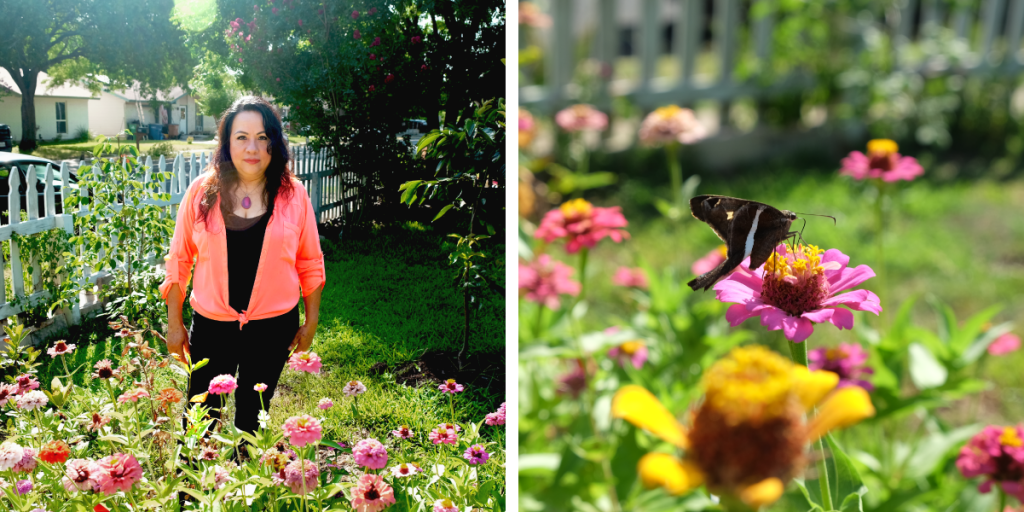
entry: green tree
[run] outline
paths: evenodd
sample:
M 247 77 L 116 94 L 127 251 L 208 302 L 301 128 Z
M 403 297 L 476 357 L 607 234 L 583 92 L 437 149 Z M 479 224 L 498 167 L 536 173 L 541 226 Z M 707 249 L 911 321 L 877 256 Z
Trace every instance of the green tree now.
M 424 118 L 432 130 L 440 127 L 442 117 L 452 122 L 471 115 L 483 100 L 504 96 L 505 79 L 504 56 L 505 1 L 456 2 L 451 0 L 403 0 L 399 1 L 357 0 L 352 3 L 281 1 L 218 0 L 219 17 L 227 21 L 220 28 L 226 38 L 230 54 L 229 64 L 240 72 L 239 81 L 243 88 L 272 96 L 277 103 L 288 107 L 290 125 L 309 131 L 313 148 L 327 147 L 340 167 L 367 175 L 367 204 L 394 205 L 399 185 L 421 173 L 430 173 L 425 161 L 413 158 L 412 149 L 396 140 L 407 119 Z
M 191 57 L 180 40 L 184 33 L 171 22 L 172 0 L 38 0 L 21 2 L 4 2 L 4 14 L 0 19 L 0 66 L 8 70 L 22 94 L 22 134 L 19 146 L 23 152 L 36 148 L 36 132 L 35 97 L 39 72 L 47 72 L 58 83 L 103 73 L 110 78 L 112 86 L 125 86 L 135 81 L 140 82 L 143 93 L 152 96 L 156 90 L 187 83 L 192 67 Z M 95 90 L 100 85 L 94 81 L 91 86 Z

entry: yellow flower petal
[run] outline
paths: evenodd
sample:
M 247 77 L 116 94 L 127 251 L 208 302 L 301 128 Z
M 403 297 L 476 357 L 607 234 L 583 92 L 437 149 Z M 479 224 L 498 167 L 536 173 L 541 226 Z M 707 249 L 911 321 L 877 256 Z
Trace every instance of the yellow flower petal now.
M 839 376 L 835 373 L 823 370 L 811 371 L 806 367 L 799 365 L 795 365 L 792 373 L 793 385 L 793 389 L 800 400 L 805 410 L 808 410 L 819 402 L 830 392 L 835 388 L 839 381 Z
M 643 387 L 635 385 L 628 385 L 623 387 L 615 394 L 612 404 L 612 416 L 616 418 L 623 418 L 638 427 L 646 430 L 666 441 L 686 450 L 689 445 L 685 429 L 667 409 L 660 403 L 656 397 Z
M 662 453 L 648 453 L 640 459 L 638 466 L 638 472 L 642 482 L 647 488 L 664 487 L 669 494 L 680 495 L 702 484 L 703 476 L 699 469 L 690 461 L 681 461 L 668 454 Z
M 741 492 L 739 498 L 746 504 L 755 510 L 763 506 L 771 504 L 778 500 L 784 492 L 784 484 L 779 478 L 771 477 L 748 487 Z
M 857 385 L 838 390 L 825 400 L 819 409 L 818 414 L 808 425 L 808 438 L 812 443 L 829 431 L 850 426 L 874 415 L 875 411 L 867 391 Z
M 209 392 L 205 392 L 203 393 L 195 396 L 190 399 L 191 404 L 192 403 L 204 403 L 206 400 L 208 396 Z

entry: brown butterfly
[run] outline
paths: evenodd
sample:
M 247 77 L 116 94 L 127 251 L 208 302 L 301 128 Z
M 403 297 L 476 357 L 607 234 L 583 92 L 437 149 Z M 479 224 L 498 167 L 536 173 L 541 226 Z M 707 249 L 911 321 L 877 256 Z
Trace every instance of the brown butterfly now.
M 702 288 L 706 291 L 736 268 L 745 257 L 750 257 L 749 269 L 756 269 L 766 262 L 781 241 L 798 233 L 789 231 L 792 223 L 797 217 L 796 213 L 786 210 L 780 210 L 764 203 L 718 195 L 701 195 L 690 199 L 691 214 L 699 220 L 707 223 L 727 246 L 727 259 L 715 268 L 689 282 L 688 285 L 694 290 Z

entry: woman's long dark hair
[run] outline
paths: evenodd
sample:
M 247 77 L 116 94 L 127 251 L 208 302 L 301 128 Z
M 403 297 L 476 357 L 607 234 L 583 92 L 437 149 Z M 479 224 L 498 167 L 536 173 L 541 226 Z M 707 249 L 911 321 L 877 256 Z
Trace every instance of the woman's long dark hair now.
M 235 101 L 222 115 L 218 129 L 219 143 L 207 170 L 210 174 L 204 183 L 204 197 L 200 206 L 199 220 L 206 223 L 210 210 L 216 202 L 219 194 L 221 201 L 221 211 L 223 215 L 233 212 L 235 208 L 235 199 L 233 194 L 220 194 L 221 190 L 231 190 L 236 186 L 239 180 L 237 171 L 232 161 L 230 151 L 232 123 L 239 112 L 250 111 L 261 113 L 264 129 L 269 140 L 268 150 L 271 156 L 269 165 L 265 172 L 266 182 L 263 193 L 263 199 L 269 213 L 272 209 L 279 192 L 291 193 L 293 174 L 289 167 L 290 155 L 287 140 L 283 132 L 282 122 L 278 110 L 262 97 L 254 96 L 245 96 Z

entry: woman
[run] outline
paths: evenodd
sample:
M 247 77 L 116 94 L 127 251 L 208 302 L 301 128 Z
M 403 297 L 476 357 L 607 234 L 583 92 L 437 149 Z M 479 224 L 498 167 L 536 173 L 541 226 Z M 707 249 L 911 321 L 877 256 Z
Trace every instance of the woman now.
M 192 374 L 189 397 L 206 392 L 213 376 L 239 373 L 234 426 L 243 431 L 256 432 L 261 402 L 254 385 L 262 383 L 268 386 L 263 393 L 267 408 L 290 352 L 309 350 L 317 327 L 321 292 L 326 277 L 313 208 L 305 189 L 288 168 L 289 153 L 279 114 L 265 99 L 251 96 L 238 99 L 224 114 L 218 130 L 220 142 L 209 167 L 188 188 L 179 207 L 174 234 L 166 261 L 167 276 L 160 290 L 168 305 L 169 326 L 166 340 L 169 352 L 198 361 L 209 357 L 209 363 Z M 193 291 L 189 301 L 193 309 L 191 332 L 187 332 L 183 323 L 182 302 L 192 273 L 193 257 L 196 261 Z M 299 326 L 298 300 L 301 294 L 305 307 L 305 322 Z

